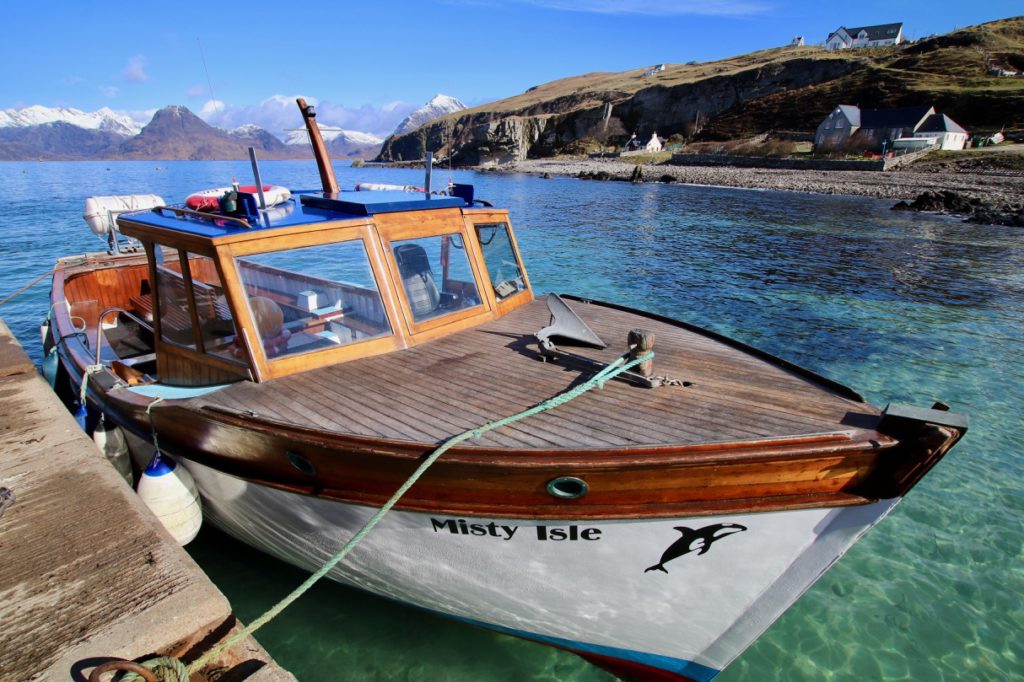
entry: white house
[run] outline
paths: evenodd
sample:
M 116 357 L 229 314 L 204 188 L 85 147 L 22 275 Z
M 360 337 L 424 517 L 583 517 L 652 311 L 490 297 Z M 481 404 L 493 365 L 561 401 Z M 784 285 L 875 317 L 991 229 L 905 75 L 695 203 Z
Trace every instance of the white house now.
M 954 121 L 944 114 L 935 113 L 928 117 L 921 126 L 914 131 L 914 138 L 930 138 L 934 140 L 937 147 L 944 150 L 959 150 L 964 149 L 969 138 L 969 133 Z
M 837 105 L 825 118 L 816 130 L 815 143 L 819 149 L 840 149 L 851 145 L 859 149 L 880 150 L 900 139 L 899 148 L 917 148 L 928 145 L 923 138 L 941 149 L 963 149 L 970 135 L 947 115 L 938 113 L 930 106 L 877 110 L 862 109 L 852 105 Z
M 644 76 L 652 76 L 658 73 L 662 72 L 666 70 L 666 64 L 658 64 L 648 69 L 644 72 Z
M 645 145 L 645 150 L 649 152 L 661 152 L 663 145 L 661 140 L 655 132 L 652 136 L 651 140 Z
M 901 44 L 904 40 L 902 34 L 903 22 L 882 25 L 848 28 L 842 26 L 828 36 L 825 45 L 827 50 L 847 49 Z

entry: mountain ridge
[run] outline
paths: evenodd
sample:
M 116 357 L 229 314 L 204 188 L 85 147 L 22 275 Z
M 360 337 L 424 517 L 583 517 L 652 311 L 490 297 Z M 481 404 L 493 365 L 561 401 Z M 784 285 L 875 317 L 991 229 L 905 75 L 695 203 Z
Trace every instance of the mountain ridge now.
M 208 124 L 183 105 L 171 105 L 158 110 L 146 125 L 104 107 L 94 112 L 85 112 L 76 108 L 34 105 L 20 109 L 0 109 L 0 161 L 33 160 L 88 160 L 92 159 L 207 160 L 244 159 L 248 157 L 247 147 L 253 146 L 262 159 L 303 159 L 313 157 L 305 133 L 300 131 L 301 139 L 284 141 L 260 126 L 248 123 L 228 131 Z M 383 140 L 371 134 L 354 131 L 342 131 L 334 134 L 327 133 L 329 151 L 340 158 L 371 158 L 377 154 Z

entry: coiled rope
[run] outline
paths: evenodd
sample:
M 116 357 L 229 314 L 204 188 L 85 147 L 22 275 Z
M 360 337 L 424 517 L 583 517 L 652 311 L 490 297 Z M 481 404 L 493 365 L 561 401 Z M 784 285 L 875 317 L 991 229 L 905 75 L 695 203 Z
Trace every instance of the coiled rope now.
M 621 357 L 604 368 L 588 380 L 535 406 L 511 416 L 487 423 L 454 436 L 432 451 L 400 488 L 380 508 L 344 546 L 321 567 L 294 590 L 237 634 L 221 643 L 187 666 L 186 674 L 183 678 L 177 669 L 157 663 L 165 658 L 145 660 L 142 665 L 152 670 L 160 668 L 166 682 L 188 682 L 188 675 L 193 674 L 269 622 L 300 597 L 329 572 L 366 537 L 379 522 L 441 455 L 456 445 L 471 438 L 478 438 L 488 432 L 569 402 L 595 388 L 602 388 L 605 382 L 641 363 L 654 358 L 654 351 L 627 362 L 627 356 Z M 143 678 L 135 673 L 129 673 L 124 678 L 124 682 L 135 682 Z M 152 407 L 159 401 L 154 401 L 148 408 Z

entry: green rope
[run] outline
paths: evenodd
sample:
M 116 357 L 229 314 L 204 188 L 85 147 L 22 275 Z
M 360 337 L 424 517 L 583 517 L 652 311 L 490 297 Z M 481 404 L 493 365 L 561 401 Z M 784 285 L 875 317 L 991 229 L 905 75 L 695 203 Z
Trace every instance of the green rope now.
M 57 268 L 54 268 L 44 273 L 26 285 L 1 300 L 0 301 L 0 305 L 4 304 L 36 285 L 46 277 L 53 274 Z
M 430 454 L 398 490 L 391 497 L 336 554 L 292 592 L 234 636 L 212 649 L 187 667 L 188 674 L 197 672 L 214 659 L 252 634 L 279 614 L 300 597 L 329 572 L 366 537 L 379 522 L 438 458 L 455 445 L 471 438 L 479 438 L 485 433 L 518 421 L 543 411 L 549 410 L 571 401 L 596 387 L 602 389 L 605 382 L 641 363 L 653 358 L 655 353 L 651 352 L 643 356 L 627 362 L 625 357 L 619 358 L 582 384 L 555 396 L 535 406 L 511 416 L 497 420 L 459 434 L 447 440 Z M 180 682 L 187 682 L 188 677 L 179 677 Z
M 165 682 L 188 682 L 189 674 L 184 664 L 179 659 L 164 656 L 147 660 L 139 664 L 157 674 L 157 679 Z M 144 678 L 136 672 L 128 672 L 122 677 L 120 682 L 141 682 Z

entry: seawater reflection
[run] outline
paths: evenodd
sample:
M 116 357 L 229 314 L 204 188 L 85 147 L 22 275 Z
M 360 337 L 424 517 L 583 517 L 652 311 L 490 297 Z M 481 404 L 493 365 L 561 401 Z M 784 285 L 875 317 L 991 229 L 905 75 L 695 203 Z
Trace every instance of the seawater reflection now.
M 569 292 L 655 311 L 724 332 L 851 385 L 879 405 L 891 400 L 925 405 L 938 398 L 973 417 L 969 435 L 906 499 L 722 676 L 728 682 L 772 680 L 1007 680 L 1019 678 L 1024 658 L 1024 549 L 1024 495 L 1020 485 L 1024 394 L 1024 233 L 1014 228 L 967 225 L 951 218 L 891 212 L 887 201 L 669 185 L 641 185 L 455 171 L 455 181 L 476 183 L 478 196 L 507 207 L 535 290 Z M 608 680 L 606 674 L 563 652 L 475 629 L 331 584 L 322 584 L 259 634 L 262 643 L 303 681 L 372 678 L 423 680 Z M 83 197 L 96 194 L 155 193 L 179 202 L 191 191 L 249 177 L 248 162 L 0 163 L 0 178 L 8 193 L 0 211 L 5 237 L 0 242 L 0 296 L 12 291 L 49 268 L 57 256 L 102 248 L 81 220 Z M 226 593 L 240 617 L 249 621 L 301 581 L 303 574 L 208 529 L 189 550 Z M 0 308 L 0 314 L 39 361 L 37 326 L 48 308 L 45 285 Z M 319 180 L 311 162 L 264 162 L 263 178 L 292 187 L 315 187 Z M 420 171 L 338 168 L 339 179 L 348 187 L 357 180 L 418 184 Z

